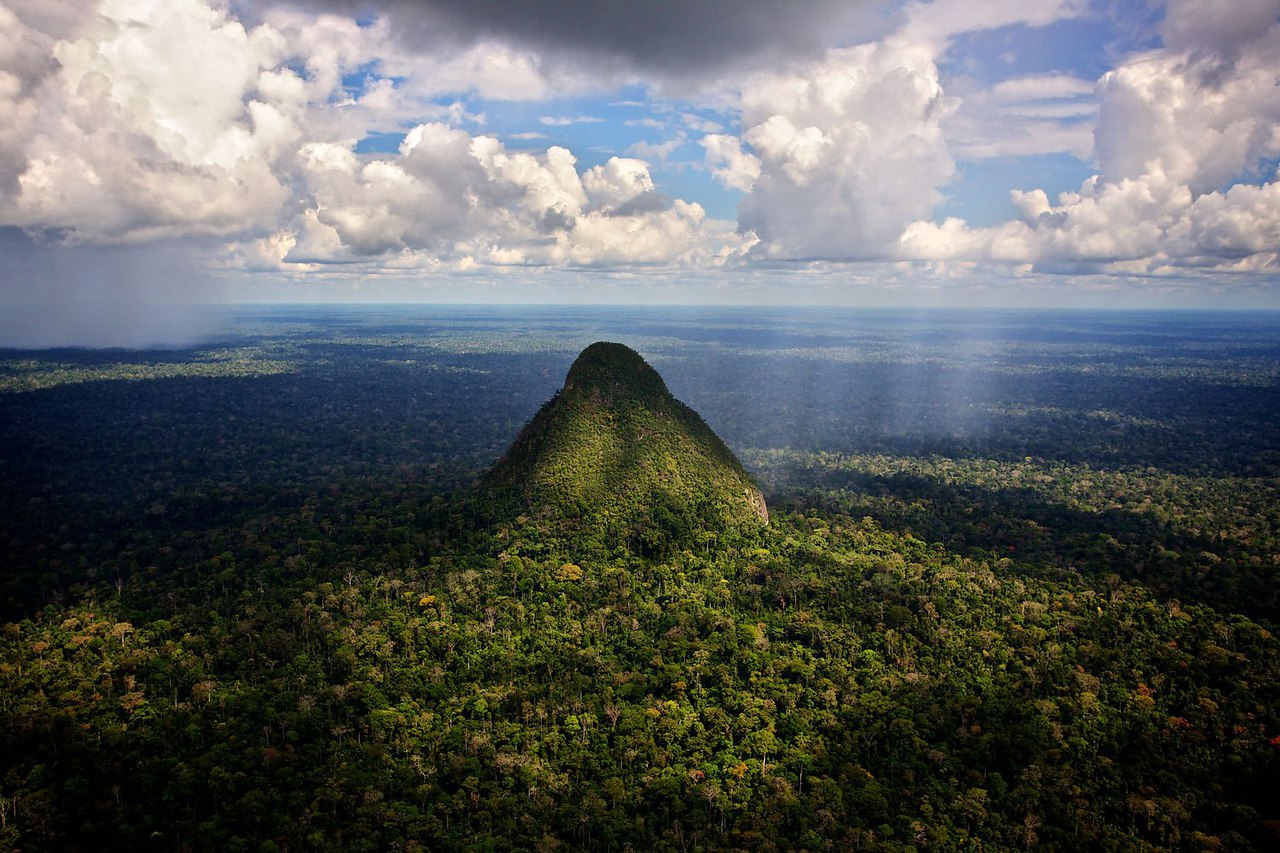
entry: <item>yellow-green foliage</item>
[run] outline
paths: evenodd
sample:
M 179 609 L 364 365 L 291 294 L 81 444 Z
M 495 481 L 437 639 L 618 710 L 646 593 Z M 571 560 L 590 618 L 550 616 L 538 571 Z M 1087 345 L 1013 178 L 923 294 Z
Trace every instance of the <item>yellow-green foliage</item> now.
M 759 492 L 734 455 L 695 412 L 672 396 L 659 375 L 635 352 L 620 344 L 597 343 L 583 351 L 569 372 L 564 389 L 541 408 L 486 480 L 497 493 L 519 497 L 519 509 L 530 508 L 538 520 L 558 526 L 584 527 L 602 532 L 606 543 L 624 541 L 647 550 L 666 550 L 699 530 L 753 529 L 763 522 Z
M 583 571 L 581 567 L 573 563 L 563 563 L 556 572 L 556 576 L 557 580 L 574 582 L 582 580 L 583 575 Z

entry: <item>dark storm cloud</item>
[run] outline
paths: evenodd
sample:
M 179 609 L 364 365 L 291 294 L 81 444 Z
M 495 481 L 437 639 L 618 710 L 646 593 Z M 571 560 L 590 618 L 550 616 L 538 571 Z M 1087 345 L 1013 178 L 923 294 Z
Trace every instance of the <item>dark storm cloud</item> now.
M 407 42 L 427 46 L 437 43 L 492 39 L 508 41 L 549 54 L 571 54 L 584 59 L 617 63 L 660 76 L 718 73 L 761 59 L 813 53 L 856 32 L 861 40 L 882 30 L 888 21 L 876 11 L 885 5 L 867 0 L 594 0 L 387 0 L 378 4 L 351 0 L 320 0 L 303 5 L 289 0 L 281 0 L 281 5 L 312 9 L 320 7 L 358 17 L 384 13 L 392 19 L 394 31 Z

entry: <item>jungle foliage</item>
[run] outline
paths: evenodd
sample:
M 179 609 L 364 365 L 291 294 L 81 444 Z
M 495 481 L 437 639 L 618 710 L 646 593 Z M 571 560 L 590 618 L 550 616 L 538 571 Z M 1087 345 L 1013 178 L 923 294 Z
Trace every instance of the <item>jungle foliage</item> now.
M 175 849 L 1056 850 L 1274 850 L 1280 777 L 1280 644 L 1276 640 L 1280 457 L 1280 331 L 1269 316 L 869 313 L 403 309 L 268 310 L 238 320 L 215 345 L 180 352 L 13 352 L 0 362 L 0 483 L 0 845 L 27 850 Z M 603 523 L 566 528 L 564 513 L 515 512 L 476 482 L 558 387 L 578 351 L 599 338 L 628 341 L 736 452 L 770 499 L 770 525 L 726 525 L 712 513 L 681 513 L 650 546 Z M 637 518 L 632 495 L 606 487 L 575 497 L 596 517 Z

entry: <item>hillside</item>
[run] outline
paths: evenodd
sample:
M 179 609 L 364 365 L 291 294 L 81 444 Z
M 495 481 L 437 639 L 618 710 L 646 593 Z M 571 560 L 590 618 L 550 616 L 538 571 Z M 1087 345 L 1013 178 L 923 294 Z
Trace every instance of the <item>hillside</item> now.
M 594 530 L 606 545 L 623 544 L 644 554 L 659 554 L 700 531 L 751 530 L 769 522 L 763 496 L 732 452 L 693 410 L 673 397 L 659 374 L 633 350 L 621 344 L 598 342 L 586 348 L 570 368 L 562 389 L 540 409 L 485 478 L 485 485 L 504 503 L 562 531 Z

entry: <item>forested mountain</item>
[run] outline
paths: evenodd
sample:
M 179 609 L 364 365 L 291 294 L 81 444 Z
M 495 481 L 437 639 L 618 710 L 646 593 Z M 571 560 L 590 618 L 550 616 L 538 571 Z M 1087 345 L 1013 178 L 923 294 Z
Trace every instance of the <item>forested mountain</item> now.
M 695 529 L 720 535 L 768 523 L 768 511 L 761 493 L 732 452 L 692 409 L 673 398 L 660 376 L 638 353 L 621 344 L 598 342 L 586 348 L 570 367 L 564 386 L 521 431 L 513 445 L 484 479 L 491 497 L 501 504 L 513 497 L 516 516 L 525 511 L 533 518 L 524 521 L 556 532 L 580 550 L 622 547 L 641 556 L 668 556 L 682 549 Z
M 805 314 L 402 309 L 268 310 L 241 319 L 218 344 L 180 352 L 0 352 L 0 846 L 25 850 L 1272 850 L 1280 837 L 1280 659 L 1275 578 L 1280 566 L 1280 332 L 1276 323 L 1231 316 Z M 770 499 L 767 526 L 738 495 L 755 481 Z

